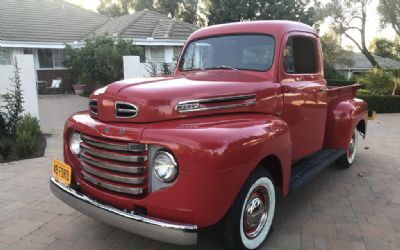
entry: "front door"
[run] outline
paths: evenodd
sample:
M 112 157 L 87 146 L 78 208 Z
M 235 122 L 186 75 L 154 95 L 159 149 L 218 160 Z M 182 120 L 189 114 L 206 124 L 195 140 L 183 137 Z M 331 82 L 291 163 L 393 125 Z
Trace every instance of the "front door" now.
M 313 34 L 305 33 L 289 33 L 284 40 L 285 47 L 282 50 L 282 69 L 280 75 L 281 86 L 284 94 L 284 104 L 282 117 L 288 124 L 291 130 L 292 148 L 292 160 L 296 160 L 318 151 L 322 148 L 324 137 L 326 114 L 327 114 L 326 91 L 326 83 L 323 77 L 322 70 L 322 62 L 319 55 L 321 55 L 320 48 L 317 38 Z

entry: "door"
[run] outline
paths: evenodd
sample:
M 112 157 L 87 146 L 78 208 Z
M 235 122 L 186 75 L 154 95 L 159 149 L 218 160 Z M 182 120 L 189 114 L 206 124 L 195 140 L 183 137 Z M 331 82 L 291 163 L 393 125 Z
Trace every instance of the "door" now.
M 288 124 L 291 130 L 292 148 L 292 160 L 296 160 L 318 151 L 322 148 L 324 137 L 326 115 L 327 113 L 326 90 L 326 83 L 323 77 L 320 45 L 315 35 L 307 33 L 290 33 L 283 39 L 284 45 L 281 56 L 282 60 L 280 74 L 280 79 L 282 90 L 284 94 L 283 118 Z

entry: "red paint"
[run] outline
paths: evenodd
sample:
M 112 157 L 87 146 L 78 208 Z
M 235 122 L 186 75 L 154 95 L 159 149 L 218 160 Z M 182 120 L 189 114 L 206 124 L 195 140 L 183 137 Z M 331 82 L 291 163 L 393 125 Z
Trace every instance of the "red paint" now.
M 283 196 L 288 194 L 292 161 L 308 155 L 324 148 L 341 148 L 346 149 L 353 130 L 360 121 L 367 122 L 367 105 L 355 97 L 357 86 L 327 89 L 323 76 L 322 55 L 317 33 L 309 27 L 298 23 L 273 21 L 275 22 L 249 22 L 214 26 L 197 31 L 190 36 L 189 41 L 205 37 L 227 34 L 260 33 L 272 35 L 275 39 L 275 54 L 273 66 L 266 72 L 218 70 L 206 71 L 180 72 L 178 68 L 173 77 L 153 78 L 119 81 L 93 93 L 90 99 L 97 99 L 99 115 L 91 115 L 87 112 L 80 112 L 69 118 L 65 125 L 64 140 L 64 160 L 74 168 L 74 180 L 80 184 L 83 193 L 97 200 L 119 208 L 132 209 L 136 206 L 146 207 L 149 216 L 172 221 L 189 223 L 203 227 L 216 223 L 225 215 L 248 176 L 264 158 L 271 155 L 279 159 L 282 178 L 281 182 Z M 68 143 L 69 134 L 74 130 L 86 134 L 107 139 L 156 145 L 167 149 L 174 154 L 179 165 L 179 174 L 172 186 L 139 196 L 123 195 L 99 189 L 81 179 L 79 161 L 69 152 Z M 317 60 L 318 71 L 314 74 L 293 75 L 283 72 L 282 59 L 286 39 L 294 34 L 313 38 L 318 47 Z M 187 113 L 178 113 L 174 108 L 179 101 L 241 95 L 256 94 L 256 104 L 246 107 Z M 137 117 L 129 119 L 115 119 L 114 114 L 114 104 L 116 100 L 132 103 L 138 107 L 140 111 Z M 122 136 L 119 131 L 122 127 L 126 130 Z

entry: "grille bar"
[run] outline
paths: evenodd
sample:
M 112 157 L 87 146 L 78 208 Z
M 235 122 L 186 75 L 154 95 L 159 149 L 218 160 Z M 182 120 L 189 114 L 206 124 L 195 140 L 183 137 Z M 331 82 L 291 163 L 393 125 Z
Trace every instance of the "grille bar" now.
M 148 147 L 147 144 L 142 144 L 130 143 L 122 145 L 123 144 L 110 143 L 106 143 L 97 139 L 84 135 L 82 135 L 82 138 L 85 143 L 94 146 L 101 148 L 112 150 L 125 151 L 140 152 L 147 151 Z
M 80 157 L 82 161 L 94 166 L 105 169 L 119 172 L 135 174 L 140 174 L 145 172 L 146 171 L 146 167 L 141 167 L 143 166 L 137 167 L 132 167 L 120 165 L 112 163 L 104 162 L 97 161 L 86 154 L 85 153 L 81 153 Z
M 82 169 L 91 174 L 108 180 L 122 183 L 133 184 L 142 184 L 145 182 L 145 178 L 143 177 L 127 177 L 119 176 L 103 172 L 98 171 L 88 165 L 84 163 L 80 166 L 82 166 Z
M 82 172 L 82 174 L 85 179 L 93 184 L 97 185 L 104 188 L 111 190 L 116 192 L 125 193 L 136 195 L 142 194 L 144 191 L 144 189 L 143 188 L 133 187 L 135 188 L 125 187 L 119 186 L 108 183 L 101 181 L 98 179 L 93 177 L 85 172 Z
M 114 160 L 126 162 L 135 162 L 133 163 L 146 162 L 147 160 L 147 156 L 137 155 L 126 155 L 118 154 L 111 152 L 95 150 L 89 146 L 88 147 L 85 143 L 81 143 L 82 152 L 86 153 L 90 155 L 100 157 L 102 158 Z

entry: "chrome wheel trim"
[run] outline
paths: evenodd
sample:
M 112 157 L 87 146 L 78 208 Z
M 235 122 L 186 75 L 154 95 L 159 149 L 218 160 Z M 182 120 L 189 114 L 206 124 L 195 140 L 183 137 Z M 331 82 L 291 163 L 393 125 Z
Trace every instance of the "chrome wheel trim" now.
M 350 140 L 348 149 L 346 153 L 347 155 L 347 159 L 350 165 L 351 164 L 354 162 L 356 154 L 356 150 L 358 142 L 358 131 L 355 129 L 352 136 Z
M 255 182 L 251 187 L 248 192 L 244 201 L 242 208 L 240 220 L 240 233 L 241 239 L 245 247 L 249 249 L 254 249 L 260 246 L 264 242 L 271 227 L 274 215 L 275 209 L 275 191 L 274 186 L 271 180 L 266 177 L 262 177 Z M 255 199 L 251 196 L 259 189 L 265 190 L 266 197 L 269 201 L 265 200 L 268 206 L 263 208 L 267 208 L 263 213 L 259 219 L 259 223 L 257 225 L 254 230 L 249 233 L 244 230 L 245 226 L 244 222 L 248 219 L 245 215 L 247 212 L 248 205 Z

